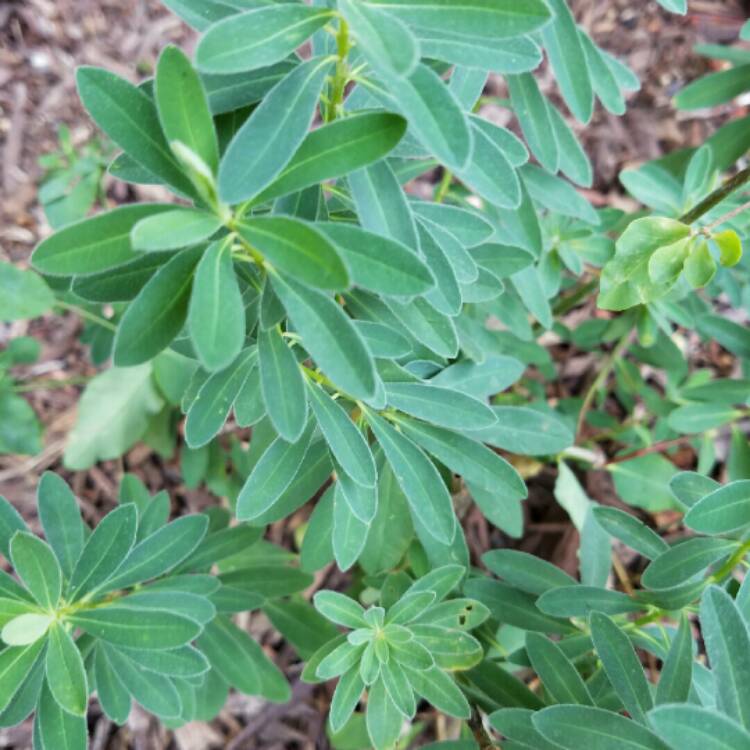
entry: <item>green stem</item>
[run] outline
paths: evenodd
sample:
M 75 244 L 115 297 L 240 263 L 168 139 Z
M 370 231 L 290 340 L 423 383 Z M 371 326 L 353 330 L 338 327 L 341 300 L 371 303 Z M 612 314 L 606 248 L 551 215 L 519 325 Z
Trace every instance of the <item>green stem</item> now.
M 750 539 L 742 544 L 723 566 L 710 577 L 709 581 L 713 583 L 721 583 L 723 579 L 730 575 L 738 564 L 740 564 L 745 556 L 750 552 Z
M 117 331 L 117 326 L 110 321 L 77 305 L 61 301 L 56 301 L 55 306 L 64 310 L 70 311 L 87 320 L 111 331 Z
M 732 193 L 750 180 L 750 167 L 746 167 L 731 178 L 725 181 L 722 185 L 689 211 L 680 217 L 679 221 L 685 224 L 692 224 L 720 203 Z
M 554 306 L 553 312 L 557 316 L 564 314 L 570 311 L 590 293 L 598 288 L 599 284 L 598 278 L 595 278 L 583 284 L 569 294 L 561 298 L 558 303 Z
M 453 179 L 453 175 L 451 171 L 447 169 L 444 169 L 440 183 L 435 193 L 434 202 L 439 204 L 443 202 L 449 191 Z
M 337 59 L 335 75 L 331 87 L 330 99 L 326 111 L 325 122 L 330 123 L 336 119 L 343 104 L 346 88 L 349 78 L 350 70 L 347 60 L 348 55 L 351 48 L 348 25 L 344 18 L 340 18 L 337 36 Z
M 60 380 L 47 379 L 18 384 L 13 387 L 13 391 L 17 393 L 29 392 L 39 390 L 49 390 L 71 386 L 80 385 L 87 383 L 91 380 L 91 377 L 83 376 L 78 376 Z
M 628 346 L 633 332 L 629 330 L 623 335 L 609 355 L 604 361 L 601 369 L 585 395 L 578 419 L 577 423 L 576 438 L 580 437 L 586 417 L 593 403 L 597 393 L 606 381 L 609 375 L 615 366 L 618 358 L 620 358 Z

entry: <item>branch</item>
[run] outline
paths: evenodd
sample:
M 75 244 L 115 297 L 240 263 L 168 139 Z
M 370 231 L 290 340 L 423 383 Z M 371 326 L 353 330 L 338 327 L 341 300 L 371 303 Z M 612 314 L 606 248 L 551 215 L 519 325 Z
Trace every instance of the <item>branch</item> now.
M 737 189 L 746 183 L 750 180 L 750 166 L 738 172 L 735 176 L 725 181 L 722 185 L 678 220 L 685 224 L 692 224 L 717 205 Z

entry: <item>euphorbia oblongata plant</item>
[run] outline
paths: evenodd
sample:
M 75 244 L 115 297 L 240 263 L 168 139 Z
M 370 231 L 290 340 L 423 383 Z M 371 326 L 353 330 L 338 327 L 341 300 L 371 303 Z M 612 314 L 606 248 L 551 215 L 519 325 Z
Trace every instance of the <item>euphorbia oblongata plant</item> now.
M 77 92 L 95 123 L 120 151 L 107 169 L 113 178 L 172 192 L 162 203 L 129 203 L 66 225 L 37 245 L 30 272 L 3 266 L 8 295 L 0 304 L 3 320 L 35 317 L 56 305 L 83 315 L 93 362 L 109 365 L 86 386 L 63 460 L 74 471 L 122 455 L 140 439 L 167 455 L 179 439 L 183 480 L 223 498 L 205 513 L 175 518 L 165 491 L 152 498 L 136 476 L 124 476 L 117 505 L 91 529 L 63 479 L 47 473 L 38 482 L 38 512 L 43 538 L 33 533 L 9 503 L 0 502 L 0 549 L 12 573 L 0 573 L 0 726 L 13 726 L 32 716 L 36 750 L 84 750 L 89 707 L 124 724 L 134 701 L 172 728 L 217 716 L 231 689 L 280 703 L 290 699 L 290 686 L 268 652 L 232 619 L 259 608 L 299 655 L 302 682 L 332 684 L 328 734 L 334 747 L 402 748 L 426 738 L 459 739 L 447 747 L 541 750 L 737 750 L 750 747 L 750 579 L 743 577 L 750 548 L 750 449 L 747 442 L 748 380 L 691 369 L 685 358 L 684 331 L 719 342 L 749 370 L 750 334 L 745 326 L 720 314 L 719 297 L 748 308 L 748 266 L 742 258 L 746 170 L 724 177 L 750 146 L 750 126 L 725 125 L 704 145 L 622 173 L 623 185 L 647 208 L 634 213 L 594 208 L 578 189 L 592 186 L 592 167 L 570 123 L 588 124 L 596 104 L 619 116 L 639 81 L 623 63 L 598 46 L 561 0 L 163 0 L 201 35 L 192 59 L 174 45 L 161 51 L 153 77 L 136 85 L 103 68 L 80 67 Z M 554 495 L 581 537 L 577 576 L 509 545 L 471 559 L 462 521 L 473 506 L 509 540 L 523 535 L 526 481 L 548 468 L 555 473 Z M 549 340 L 589 353 L 597 368 L 584 394 L 567 398 Z M 610 473 L 622 505 L 602 505 L 587 496 L 581 469 Z M 290 552 L 264 539 L 266 527 L 309 505 Z M 716 482 L 715 436 L 730 430 L 728 469 Z M 668 453 L 677 444 L 695 448 L 696 471 L 679 471 Z M 338 591 L 320 589 L 317 573 L 332 565 L 346 572 Z M 573 327 L 566 314 L 595 297 L 602 312 Z M 516 118 L 511 130 L 483 117 L 488 101 Z M 490 73 L 504 81 L 507 99 L 484 95 Z M 550 97 L 539 88 L 537 70 L 550 70 L 557 86 Z M 446 715 L 442 737 L 429 727 L 435 711 Z M 659 0 L 668 11 L 685 13 L 685 0 Z

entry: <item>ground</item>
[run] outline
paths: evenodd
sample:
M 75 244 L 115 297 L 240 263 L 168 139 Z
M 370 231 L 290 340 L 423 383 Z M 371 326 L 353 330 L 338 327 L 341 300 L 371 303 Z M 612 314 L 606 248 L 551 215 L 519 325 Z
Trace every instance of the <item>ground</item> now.
M 150 73 L 159 50 L 170 41 L 191 49 L 196 36 L 155 0 L 2 0 L 0 10 L 0 256 L 24 266 L 35 243 L 50 231 L 35 197 L 42 171 L 37 158 L 55 149 L 57 129 L 63 122 L 70 127 L 75 144 L 85 144 L 96 133 L 76 100 L 74 70 L 80 64 L 102 65 L 136 81 Z M 741 0 L 690 0 L 691 13 L 683 18 L 667 15 L 651 0 L 572 0 L 578 18 L 601 46 L 626 60 L 643 81 L 642 91 L 630 96 L 628 114 L 619 119 L 600 110 L 581 136 L 595 166 L 596 181 L 589 196 L 597 205 L 628 205 L 616 177 L 620 170 L 684 146 L 698 144 L 726 118 L 739 116 L 742 102 L 712 113 L 675 113 L 670 98 L 687 82 L 708 70 L 713 63 L 693 53 L 698 42 L 733 42 L 748 13 Z M 328 697 L 324 688 L 314 691 L 296 681 L 295 654 L 272 635 L 262 617 L 254 617 L 249 626 L 287 671 L 296 690 L 291 705 L 270 708 L 255 700 L 235 696 L 213 725 L 195 725 L 175 735 L 161 730 L 143 715 L 134 713 L 127 727 L 116 732 L 104 718 L 94 718 L 92 748 L 155 750 L 167 749 L 325 747 L 324 718 Z M 38 476 L 47 468 L 59 470 L 65 434 L 73 422 L 79 386 L 34 391 L 28 398 L 46 426 L 45 450 L 36 458 L 0 457 L 0 490 L 33 522 L 34 489 Z M 146 449 L 136 448 L 122 461 L 105 463 L 84 473 L 63 472 L 83 502 L 86 514 L 94 518 L 111 507 L 122 470 L 138 472 L 152 489 L 169 488 L 177 507 L 199 508 L 210 500 L 207 494 L 182 487 L 175 462 L 161 460 Z M 0 347 L 12 336 L 30 334 L 44 345 L 40 363 L 19 372 L 24 379 L 65 380 L 93 373 L 78 338 L 79 319 L 70 315 L 0 327 Z M 543 472 L 533 479 L 523 549 L 543 556 L 568 570 L 575 567 L 576 532 L 552 499 L 552 478 Z M 474 551 L 508 543 L 477 514 L 465 518 L 468 540 Z M 0 730 L 0 747 L 29 748 L 31 727 L 25 725 L 14 730 Z M 593 471 L 586 487 L 595 499 L 611 494 L 610 485 Z M 585 378 L 585 363 L 565 362 L 566 372 L 572 373 L 572 393 Z M 123 185 L 108 185 L 108 199 L 113 204 L 133 197 Z M 292 528 L 278 524 L 270 531 L 274 540 L 290 539 Z M 335 587 L 338 573 L 327 571 L 326 586 Z M 502 92 L 502 81 L 492 81 L 491 91 Z M 152 197 L 154 189 L 139 192 L 142 197 Z M 436 733 L 450 730 L 438 724 Z M 489 113 L 502 120 L 503 112 Z

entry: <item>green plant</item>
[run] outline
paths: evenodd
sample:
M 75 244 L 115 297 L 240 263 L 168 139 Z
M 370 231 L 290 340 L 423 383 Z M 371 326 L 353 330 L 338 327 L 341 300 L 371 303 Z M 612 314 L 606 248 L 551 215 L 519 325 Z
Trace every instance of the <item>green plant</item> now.
M 681 152 L 622 174 L 623 184 L 655 214 L 595 210 L 574 186 L 591 186 L 592 167 L 561 111 L 541 92 L 534 73 L 545 55 L 567 109 L 584 125 L 597 99 L 616 115 L 639 81 L 577 26 L 564 0 L 333 0 L 313 3 L 242 0 L 165 0 L 165 4 L 202 33 L 193 64 L 176 46 L 163 50 L 153 79 L 136 86 L 103 69 L 80 68 L 78 90 L 94 121 L 122 151 L 108 167 L 114 178 L 169 187 L 177 203 L 125 205 L 66 226 L 37 246 L 31 262 L 42 277 L 7 266 L 9 288 L 34 291 L 8 297 L 8 319 L 40 314 L 56 304 L 88 319 L 94 361 L 114 363 L 86 385 L 64 458 L 70 470 L 118 457 L 141 439 L 169 455 L 180 437 L 180 465 L 188 487 L 204 482 L 232 511 L 212 509 L 204 544 L 225 556 L 182 557 L 148 577 L 171 576 L 218 574 L 218 590 L 204 593 L 205 622 L 192 610 L 190 638 L 212 666 L 203 695 L 217 693 L 210 711 L 188 692 L 170 723 L 211 716 L 226 696 L 226 685 L 283 701 L 287 686 L 227 615 L 259 606 L 306 663 L 301 679 L 316 682 L 339 677 L 328 726 L 337 746 L 403 747 L 425 729 L 422 721 L 402 733 L 421 701 L 460 719 L 467 748 L 492 746 L 484 714 L 512 748 L 677 748 L 692 740 L 672 731 L 705 719 L 742 747 L 745 717 L 741 686 L 750 676 L 744 657 L 728 664 L 724 640 L 745 644 L 743 569 L 750 453 L 743 423 L 748 414 L 748 380 L 693 367 L 682 344 L 685 332 L 695 330 L 699 347 L 715 339 L 748 367 L 750 336 L 745 326 L 720 316 L 719 291 L 738 308 L 747 303 L 746 215 L 739 211 L 746 171 L 720 182 L 750 145 L 746 132 L 730 121 L 696 152 Z M 510 537 L 522 536 L 527 484 L 547 467 L 556 471 L 554 494 L 579 533 L 579 581 L 544 560 L 505 548 L 487 553 L 482 561 L 502 582 L 473 569 L 462 523 L 469 502 Z M 488 70 L 502 74 L 521 137 L 480 117 Z M 89 639 L 75 601 L 62 600 L 42 612 L 25 597 L 41 629 L 61 619 L 85 663 Z M 314 505 L 296 539 L 300 558 L 260 540 L 266 526 L 292 516 L 314 498 Z M 631 514 L 595 503 L 581 483 L 581 469 L 608 472 Z M 701 534 L 671 546 L 644 521 L 659 511 L 685 511 L 687 527 Z M 348 593 L 318 592 L 312 605 L 299 593 L 330 562 L 353 575 Z M 594 370 L 582 389 L 571 392 L 560 371 L 563 349 L 590 357 Z M 117 599 L 93 602 L 93 611 L 116 611 L 144 593 L 112 570 Z M 732 438 L 724 488 L 708 477 L 719 464 L 715 437 L 729 426 Z M 433 200 L 419 200 L 403 186 L 438 169 Z M 69 708 L 48 675 L 47 705 L 68 722 Z M 708 640 L 708 670 L 689 625 L 698 613 Z M 167 520 L 162 501 L 143 501 L 135 517 Z M 598 295 L 600 306 L 623 314 L 568 316 Z M 686 446 L 698 472 L 680 473 L 671 456 Z M 629 571 L 612 548 L 613 537 L 637 554 Z M 67 745 L 82 747 L 82 700 Z M 685 3 L 665 0 L 666 9 L 684 13 Z M 27 649 L 45 649 L 46 629 Z M 54 552 L 55 523 L 43 527 Z M 654 692 L 655 658 L 665 662 Z M 295 53 L 309 39 L 310 57 Z

